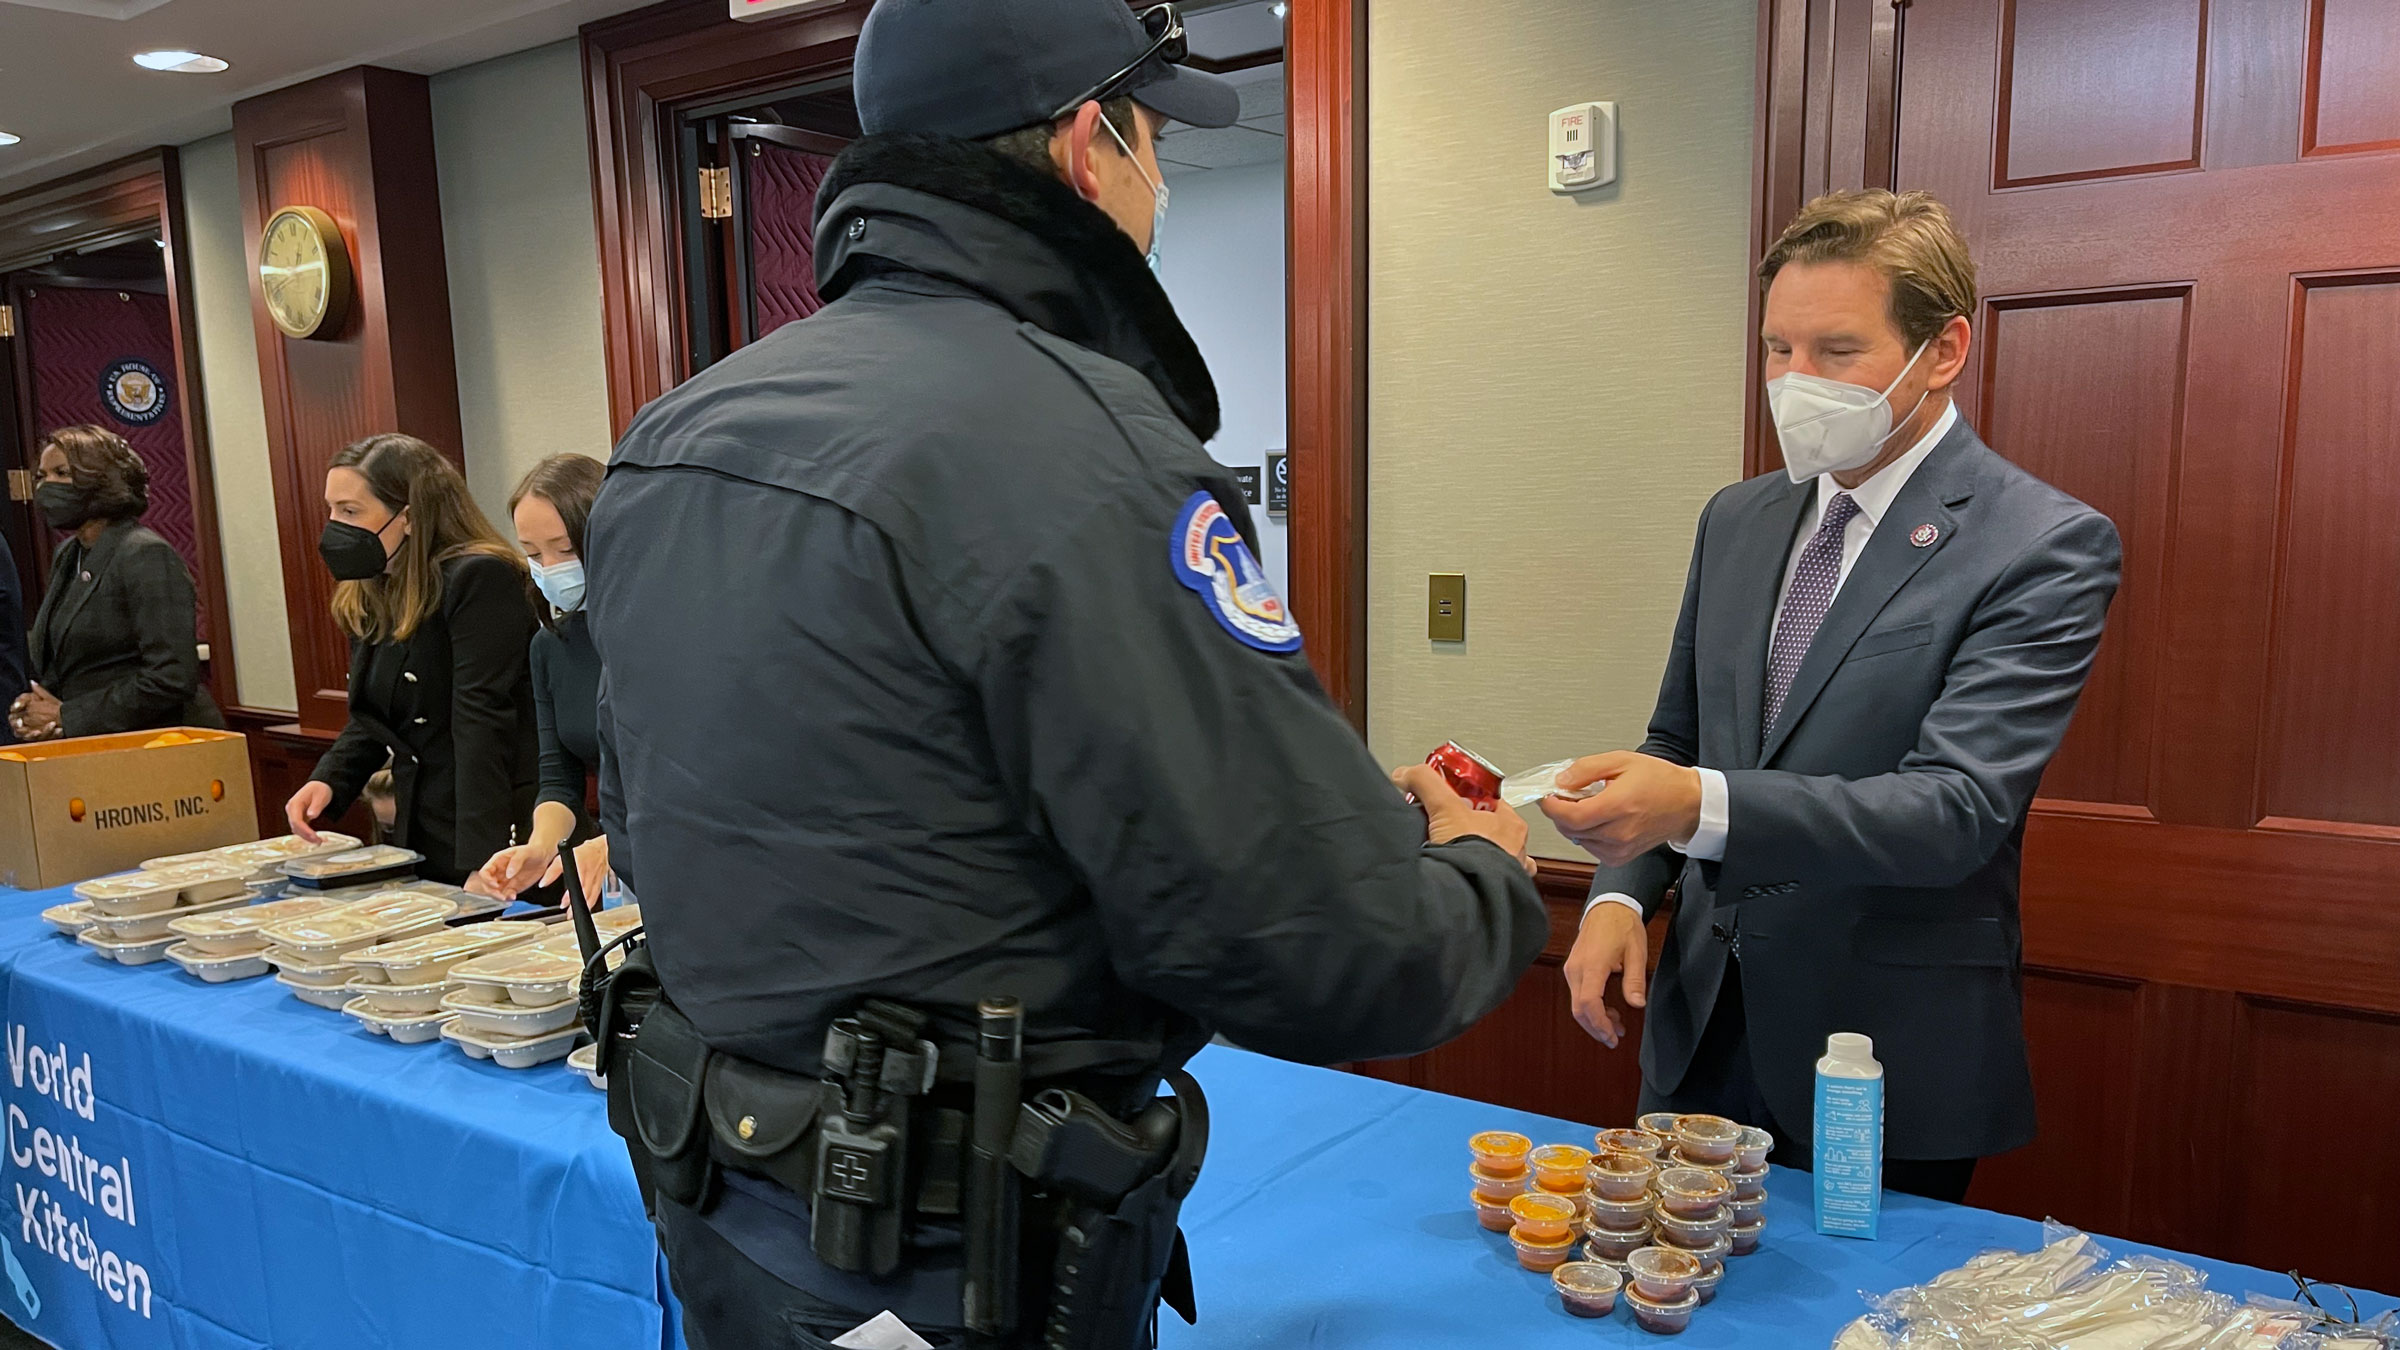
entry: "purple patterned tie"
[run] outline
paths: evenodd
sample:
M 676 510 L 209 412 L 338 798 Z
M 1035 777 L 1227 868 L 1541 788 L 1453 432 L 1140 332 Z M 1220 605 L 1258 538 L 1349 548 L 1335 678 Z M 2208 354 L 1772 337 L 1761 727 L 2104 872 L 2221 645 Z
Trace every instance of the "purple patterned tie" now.
M 1840 491 L 1829 500 L 1821 523 L 1796 565 L 1773 640 L 1767 672 L 1765 713 L 1761 737 L 1771 736 L 1795 676 L 1830 607 L 1840 582 L 1840 568 L 1846 526 L 1860 511 L 1850 494 Z

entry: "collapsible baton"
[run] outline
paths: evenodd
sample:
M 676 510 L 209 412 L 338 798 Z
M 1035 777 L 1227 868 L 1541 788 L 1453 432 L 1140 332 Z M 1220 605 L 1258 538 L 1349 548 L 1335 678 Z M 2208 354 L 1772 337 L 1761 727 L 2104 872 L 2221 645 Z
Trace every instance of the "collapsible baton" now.
M 1014 997 L 991 997 L 978 1003 L 979 1028 L 971 1127 L 971 1150 L 965 1190 L 963 1311 L 966 1329 L 986 1345 L 1013 1334 L 1018 1318 L 1019 1177 L 1010 1157 L 1021 1105 L 1023 1022 L 1022 1004 Z

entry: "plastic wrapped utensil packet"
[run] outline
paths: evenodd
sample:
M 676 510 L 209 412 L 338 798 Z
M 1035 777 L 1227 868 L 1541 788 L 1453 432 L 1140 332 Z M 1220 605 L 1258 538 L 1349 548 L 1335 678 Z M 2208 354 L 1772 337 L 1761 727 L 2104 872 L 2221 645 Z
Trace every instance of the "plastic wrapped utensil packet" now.
M 1558 776 L 1574 764 L 1575 760 L 1564 760 L 1545 764 L 1507 775 L 1503 780 L 1500 791 L 1501 799 L 1512 808 L 1525 807 L 1553 794 L 1574 800 L 1582 800 L 1597 795 L 1606 784 L 1596 783 L 1582 789 L 1570 790 L 1561 789 L 1557 784 Z

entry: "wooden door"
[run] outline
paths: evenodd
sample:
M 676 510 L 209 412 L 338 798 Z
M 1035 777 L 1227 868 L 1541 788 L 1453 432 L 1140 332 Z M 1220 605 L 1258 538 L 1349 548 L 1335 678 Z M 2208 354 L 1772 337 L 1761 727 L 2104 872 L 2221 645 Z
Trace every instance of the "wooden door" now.
M 1939 195 L 1974 245 L 1984 297 L 1962 409 L 1997 450 L 2112 516 L 2126 543 L 2125 579 L 2082 710 L 2046 781 L 2027 843 L 2026 1009 L 2044 1130 L 2033 1147 L 1985 1166 L 1976 1202 L 2223 1257 L 2386 1289 L 2400 1288 L 2389 1204 L 2400 1192 L 2400 1151 L 2386 1146 L 2400 1120 L 2400 289 L 2400 7 L 2387 0 L 1918 0 L 1898 11 L 1893 182 Z

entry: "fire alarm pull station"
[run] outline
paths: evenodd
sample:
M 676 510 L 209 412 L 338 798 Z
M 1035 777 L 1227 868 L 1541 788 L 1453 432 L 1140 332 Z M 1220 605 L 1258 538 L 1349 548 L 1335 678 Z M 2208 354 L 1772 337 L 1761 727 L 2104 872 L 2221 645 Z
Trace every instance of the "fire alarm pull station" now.
M 1604 186 L 1616 181 L 1616 105 L 1610 101 L 1574 105 L 1551 113 L 1549 127 L 1549 186 L 1554 192 L 1576 193 Z

